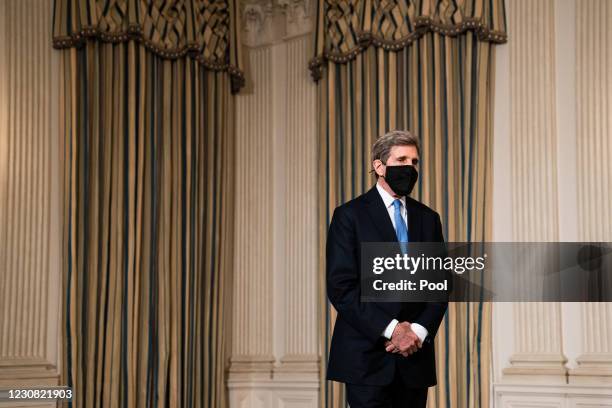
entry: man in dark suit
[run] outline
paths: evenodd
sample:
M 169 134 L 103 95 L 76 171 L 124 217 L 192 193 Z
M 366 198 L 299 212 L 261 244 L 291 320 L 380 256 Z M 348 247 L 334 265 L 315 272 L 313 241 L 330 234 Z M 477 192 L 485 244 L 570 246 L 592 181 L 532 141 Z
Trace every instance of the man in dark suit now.
M 447 303 L 380 303 L 360 301 L 360 243 L 368 242 L 443 242 L 441 220 L 436 212 L 409 196 L 418 176 L 419 142 L 410 132 L 393 131 L 378 139 L 372 149 L 372 165 L 377 178 L 377 184 L 366 193 L 335 209 L 329 229 L 326 252 L 327 266 L 327 293 L 331 303 L 338 312 L 331 344 L 327 374 L 328 379 L 346 383 L 347 401 L 351 408 L 395 408 L 426 407 L 427 388 L 436 384 L 435 360 L 433 340 L 447 308 Z

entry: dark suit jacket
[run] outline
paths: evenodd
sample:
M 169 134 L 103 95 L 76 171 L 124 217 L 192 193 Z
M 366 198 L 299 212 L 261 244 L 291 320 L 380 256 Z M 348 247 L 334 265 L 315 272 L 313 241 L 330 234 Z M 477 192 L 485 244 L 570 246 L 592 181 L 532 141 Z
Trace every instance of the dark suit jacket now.
M 328 232 L 326 252 L 327 295 L 338 314 L 331 343 L 327 374 L 328 379 L 347 383 L 370 385 L 386 385 L 392 382 L 397 369 L 406 384 L 412 387 L 428 387 L 436 384 L 435 361 L 433 340 L 447 308 L 447 303 L 386 303 L 360 302 L 360 243 L 365 242 L 397 242 L 395 230 L 381 196 L 375 187 L 366 193 L 335 209 Z M 386 352 L 384 346 L 385 339 L 381 334 L 393 318 L 420 324 L 428 330 L 428 336 L 420 350 L 408 357 Z M 407 197 L 408 230 L 410 242 L 443 242 L 443 237 L 440 219 L 436 212 L 419 202 Z

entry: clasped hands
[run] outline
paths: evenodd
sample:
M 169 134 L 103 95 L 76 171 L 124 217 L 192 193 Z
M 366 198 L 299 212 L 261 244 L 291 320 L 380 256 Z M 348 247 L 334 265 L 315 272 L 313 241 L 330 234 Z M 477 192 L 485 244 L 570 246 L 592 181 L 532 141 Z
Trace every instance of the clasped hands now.
M 386 351 L 392 353 L 398 353 L 405 357 L 407 357 L 417 351 L 423 346 L 417 334 L 412 330 L 409 322 L 399 322 L 396 326 L 392 334 L 391 339 L 386 341 L 385 344 Z

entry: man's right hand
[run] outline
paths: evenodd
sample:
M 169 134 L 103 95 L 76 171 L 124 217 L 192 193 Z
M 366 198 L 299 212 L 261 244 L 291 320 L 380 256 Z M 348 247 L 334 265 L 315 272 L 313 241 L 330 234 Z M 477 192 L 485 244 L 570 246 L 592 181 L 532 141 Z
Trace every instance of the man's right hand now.
M 409 355 L 417 351 L 422 345 L 420 340 L 416 334 L 412 330 L 409 322 L 401 322 L 396 325 L 391 338 L 391 344 L 387 347 L 387 351 L 395 351 L 400 353 Z

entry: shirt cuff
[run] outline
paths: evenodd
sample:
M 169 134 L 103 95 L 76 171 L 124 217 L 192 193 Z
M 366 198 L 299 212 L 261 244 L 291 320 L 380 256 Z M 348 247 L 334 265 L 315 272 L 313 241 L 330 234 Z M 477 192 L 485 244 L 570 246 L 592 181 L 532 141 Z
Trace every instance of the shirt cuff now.
M 392 335 L 394 330 L 398 323 L 399 323 L 397 319 L 393 319 L 388 325 L 382 334 L 385 338 L 390 339 L 392 338 Z
M 414 333 L 418 336 L 421 341 L 421 343 L 423 343 L 428 334 L 428 330 L 421 325 L 417 323 L 411 323 L 411 328 Z

